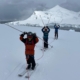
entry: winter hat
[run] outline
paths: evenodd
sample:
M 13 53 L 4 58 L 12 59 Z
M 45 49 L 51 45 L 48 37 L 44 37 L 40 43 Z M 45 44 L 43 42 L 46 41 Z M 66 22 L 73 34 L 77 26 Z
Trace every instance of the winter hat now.
M 28 36 L 32 36 L 32 32 L 28 32 L 27 34 Z
M 27 34 L 27 38 L 30 40 L 32 40 L 33 36 L 33 33 L 32 32 L 28 32 Z

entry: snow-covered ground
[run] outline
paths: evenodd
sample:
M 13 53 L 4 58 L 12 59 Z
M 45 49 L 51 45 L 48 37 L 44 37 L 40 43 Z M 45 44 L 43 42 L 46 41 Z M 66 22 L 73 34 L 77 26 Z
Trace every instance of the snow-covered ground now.
M 43 35 L 41 31 L 41 28 L 32 27 L 22 26 L 13 26 L 13 27 L 18 29 L 22 31 L 29 31 L 36 32 L 36 33 L 39 38 L 39 42 L 40 43 L 36 44 L 35 51 L 35 57 L 36 63 L 40 64 L 38 66 L 32 75 L 28 80 L 80 80 L 80 34 L 79 32 L 71 31 L 67 31 L 59 30 L 59 38 L 58 40 L 54 40 L 54 29 L 51 29 L 49 36 L 49 49 L 44 52 L 40 50 L 43 46 L 43 41 L 41 40 Z M 27 65 L 26 62 L 24 52 L 24 45 L 19 39 L 19 35 L 20 37 L 21 32 L 18 31 L 3 24 L 0 24 L 0 80 L 27 80 L 24 77 L 24 75 L 22 78 L 18 77 L 18 74 L 25 69 Z M 53 48 L 50 47 L 53 46 Z M 29 72 L 28 75 L 30 75 Z
M 40 26 L 44 26 L 46 24 L 52 23 L 65 24 L 70 24 L 79 25 L 80 23 L 80 13 L 78 12 L 71 11 L 61 7 L 58 5 L 56 5 L 56 6 L 48 10 L 44 11 L 34 11 L 33 13 L 28 19 L 21 21 L 10 22 L 9 24 L 18 25 L 26 25 L 30 24 L 34 25 L 35 24 Z

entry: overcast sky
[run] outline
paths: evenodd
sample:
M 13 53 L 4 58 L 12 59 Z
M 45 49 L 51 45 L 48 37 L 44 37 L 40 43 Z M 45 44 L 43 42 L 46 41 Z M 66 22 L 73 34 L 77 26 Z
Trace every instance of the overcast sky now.
M 65 1 L 77 3 L 79 6 L 80 0 L 0 0 L 0 21 L 3 20 L 12 20 L 16 19 L 14 20 L 19 19 L 17 20 L 21 19 L 25 19 L 29 17 L 33 12 L 35 10 L 41 10 L 54 7 L 56 5 L 58 5 L 67 2 Z

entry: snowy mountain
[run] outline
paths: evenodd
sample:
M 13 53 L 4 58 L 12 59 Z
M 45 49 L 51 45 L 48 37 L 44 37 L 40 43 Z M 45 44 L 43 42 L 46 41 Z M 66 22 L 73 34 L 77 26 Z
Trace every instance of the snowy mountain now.
M 36 63 L 38 63 L 39 64 L 35 71 L 33 73 L 30 78 L 26 79 L 25 76 L 28 75 L 30 76 L 30 72 L 27 72 L 22 78 L 18 77 L 18 74 L 25 70 L 26 66 L 27 66 L 25 56 L 24 50 L 25 50 L 24 44 L 19 40 L 19 38 L 20 34 L 22 33 L 4 24 L 0 24 L 0 80 L 80 80 L 80 43 L 80 34 L 79 32 L 69 31 L 59 30 L 59 36 L 58 40 L 54 40 L 54 29 L 49 29 L 51 30 L 49 34 L 49 49 L 44 52 L 45 51 L 41 51 L 41 48 L 43 48 L 43 43 L 42 38 L 43 40 L 43 35 L 41 31 L 42 28 L 37 27 L 19 26 L 14 26 L 13 24 L 13 27 L 18 29 L 22 31 L 31 31 L 36 33 L 39 38 L 39 42 L 36 44 L 35 51 L 35 57 Z M 50 47 L 53 46 L 53 48 Z
M 74 25 L 78 24 L 79 26 L 80 22 L 80 15 L 79 17 L 80 14 L 77 12 L 71 11 L 61 7 L 58 5 L 48 10 L 44 11 L 34 11 L 32 15 L 27 19 L 22 21 L 17 21 L 9 23 L 9 24 L 20 25 L 28 25 L 29 24 L 34 25 L 43 26 L 47 24 L 52 23 L 66 24 L 76 24 Z

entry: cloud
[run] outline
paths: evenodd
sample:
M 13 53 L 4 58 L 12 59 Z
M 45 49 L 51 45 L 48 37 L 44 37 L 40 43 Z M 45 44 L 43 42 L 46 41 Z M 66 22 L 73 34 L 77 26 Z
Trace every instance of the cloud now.
M 18 20 L 25 19 L 29 17 L 33 12 L 35 10 L 42 10 L 51 8 L 58 4 L 60 4 L 66 1 L 64 0 L 0 0 L 0 20 L 16 20 L 14 19 Z M 70 1 L 75 1 L 73 2 L 77 1 L 77 3 L 80 3 L 80 1 L 78 0 L 72 0 Z
M 26 0 L 26 3 L 25 0 L 21 1 L 20 0 L 13 0 L 11 1 L 11 0 L 9 0 L 7 2 L 3 1 L 3 2 L 0 2 L 0 18 L 1 20 L 15 20 L 15 19 L 25 19 L 28 18 L 33 12 L 34 10 L 39 8 L 39 9 L 43 9 L 43 8 L 41 8 L 42 5 L 46 5 L 42 7 L 45 7 L 47 5 L 43 3 L 38 3 L 38 2 L 35 3 L 34 1 L 28 1 Z M 4 2 L 4 3 L 3 2 Z M 40 6 L 41 5 L 41 6 Z

